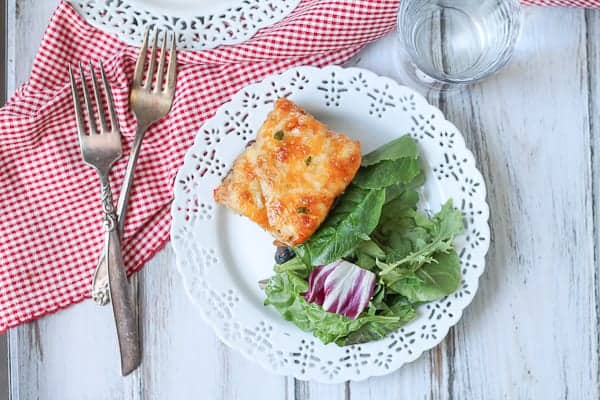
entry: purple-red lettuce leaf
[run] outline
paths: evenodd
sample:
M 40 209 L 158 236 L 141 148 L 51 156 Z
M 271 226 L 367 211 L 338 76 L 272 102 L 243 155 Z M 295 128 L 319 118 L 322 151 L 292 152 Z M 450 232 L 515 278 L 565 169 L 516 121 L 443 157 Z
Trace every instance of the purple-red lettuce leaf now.
M 305 301 L 322 306 L 325 311 L 345 316 L 352 319 L 356 319 L 367 307 L 374 291 L 376 276 L 373 272 L 363 269 L 347 261 L 341 260 L 325 266 L 316 267 L 309 276 L 308 290 L 305 294 Z

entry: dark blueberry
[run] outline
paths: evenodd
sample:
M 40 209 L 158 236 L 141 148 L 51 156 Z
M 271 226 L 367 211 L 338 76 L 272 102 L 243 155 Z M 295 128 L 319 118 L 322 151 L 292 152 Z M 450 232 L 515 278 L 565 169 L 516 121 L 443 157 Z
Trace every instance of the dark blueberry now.
M 286 262 L 295 257 L 295 254 L 291 248 L 287 246 L 278 246 L 275 255 L 275 262 L 278 264 L 282 264 Z

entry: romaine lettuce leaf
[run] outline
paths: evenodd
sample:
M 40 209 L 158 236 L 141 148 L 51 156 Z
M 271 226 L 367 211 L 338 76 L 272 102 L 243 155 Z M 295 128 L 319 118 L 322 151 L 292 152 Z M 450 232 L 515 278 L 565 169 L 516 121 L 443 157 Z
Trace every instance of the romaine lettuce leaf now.
M 294 249 L 295 253 L 302 259 L 307 266 L 325 265 L 346 256 L 375 229 L 379 221 L 385 197 L 385 190 L 366 190 L 355 187 L 351 187 L 341 198 L 338 204 L 331 213 L 322 226 L 309 240 Z
M 391 161 L 397 160 L 401 158 L 408 158 L 417 159 L 419 155 L 416 142 L 408 134 L 385 144 L 374 151 L 364 156 L 363 156 L 361 165 L 364 167 L 374 165 L 386 160 Z
M 377 189 L 386 188 L 391 186 L 400 184 L 407 185 L 417 178 L 421 173 L 420 159 L 402 158 L 397 160 L 386 160 L 370 166 L 360 168 L 352 183 L 357 186 L 366 189 Z

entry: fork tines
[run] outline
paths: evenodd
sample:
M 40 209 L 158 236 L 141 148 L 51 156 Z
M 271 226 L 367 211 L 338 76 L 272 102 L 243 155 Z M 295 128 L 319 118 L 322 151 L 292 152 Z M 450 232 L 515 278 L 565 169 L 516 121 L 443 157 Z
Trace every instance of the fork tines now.
M 176 47 L 176 40 L 175 33 L 171 34 L 170 54 L 166 74 L 167 72 L 166 83 L 164 78 L 168 36 L 168 31 L 162 31 L 162 43 L 160 56 L 157 70 L 156 61 L 157 57 L 158 41 L 161 31 L 157 29 L 153 38 L 150 58 L 149 63 L 146 62 L 150 32 L 148 28 L 145 33 L 142 46 L 136 63 L 133 82 L 134 87 L 140 87 L 149 91 L 153 89 L 154 93 L 163 92 L 170 93 L 175 90 L 176 76 L 176 59 L 175 55 Z M 146 63 L 148 65 L 146 70 Z
M 104 92 L 108 108 L 110 119 L 110 128 L 107 123 L 106 116 L 102 100 L 102 97 L 92 63 L 90 62 L 89 67 L 91 80 L 95 103 L 98 110 L 98 121 L 96 119 L 93 106 L 84 72 L 83 65 L 79 62 L 79 71 L 82 88 L 84 102 L 86 110 L 89 130 L 86 130 L 86 125 L 84 119 L 84 113 L 82 109 L 73 67 L 69 66 L 69 72 L 73 99 L 76 112 L 76 117 L 79 135 L 93 134 L 118 133 L 119 129 L 111 91 L 102 62 L 100 61 L 99 65 Z M 99 122 L 100 127 L 99 129 L 97 123 Z

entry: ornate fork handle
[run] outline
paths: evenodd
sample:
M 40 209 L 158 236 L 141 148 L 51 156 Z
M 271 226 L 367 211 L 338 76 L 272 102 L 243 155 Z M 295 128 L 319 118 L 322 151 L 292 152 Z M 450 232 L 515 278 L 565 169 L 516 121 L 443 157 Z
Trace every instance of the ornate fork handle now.
M 157 54 L 159 32 L 157 31 L 152 44 L 152 52 L 148 64 L 147 57 L 149 38 L 149 32 L 147 29 L 136 65 L 133 82 L 130 92 L 130 105 L 138 123 L 134 141 L 128 162 L 125 176 L 118 203 L 118 221 L 117 221 L 119 236 L 123 238 L 123 228 L 126 218 L 127 206 L 132 185 L 138 156 L 146 130 L 155 122 L 167 115 L 173 103 L 176 80 L 176 36 L 172 34 L 170 50 L 168 50 L 167 31 L 163 32 L 162 47 L 157 65 Z M 108 277 L 104 253 L 99 259 L 92 283 L 92 297 L 97 304 L 106 305 L 110 300 L 110 294 L 108 288 Z M 146 63 L 148 68 L 147 73 L 144 74 Z M 170 54 L 167 58 L 167 50 Z
M 109 180 L 106 175 L 100 175 L 102 188 L 102 206 L 104 214 L 105 246 L 104 254 L 108 254 L 106 261 L 108 273 L 108 279 L 116 325 L 117 333 L 121 355 L 121 366 L 123 375 L 127 375 L 135 369 L 141 363 L 141 348 L 137 320 L 132 298 L 129 291 L 129 286 L 123 261 L 117 225 L 118 221 L 113 202 Z
M 122 237 L 127 210 L 128 201 L 135 173 L 135 169 L 141 146 L 144 135 L 147 129 L 147 125 L 138 124 L 134 141 L 127 165 L 124 179 L 118 202 L 118 213 L 110 223 L 116 226 L 119 236 Z M 110 254 L 105 252 L 101 256 L 98 261 L 92 286 L 92 296 L 94 301 L 100 305 L 106 305 L 110 301 L 109 286 L 107 277 L 106 258 L 106 254 Z M 110 204 L 113 214 L 115 211 L 111 199 Z
M 102 178 L 102 207 L 104 215 L 104 231 L 108 234 L 117 228 L 118 219 L 112 198 L 112 192 L 110 186 L 109 180 L 103 177 Z

